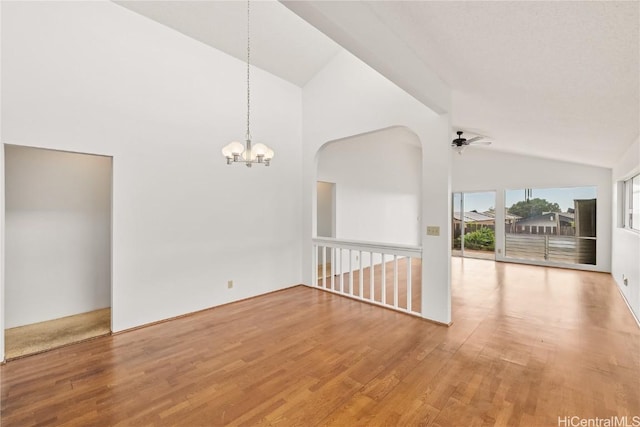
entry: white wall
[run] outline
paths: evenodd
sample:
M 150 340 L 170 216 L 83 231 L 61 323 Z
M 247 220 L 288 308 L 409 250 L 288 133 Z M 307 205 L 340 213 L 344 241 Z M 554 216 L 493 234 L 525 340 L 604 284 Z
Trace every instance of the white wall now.
M 9 328 L 104 308 L 111 306 L 111 158 L 14 146 L 5 146 L 5 263 L 5 326 Z
M 421 164 L 421 147 L 416 135 L 401 127 L 396 127 L 336 141 L 323 146 L 318 155 L 318 179 L 336 183 L 336 238 L 396 244 L 420 245 L 420 185 L 422 177 Z
M 328 237 L 335 237 L 335 183 L 329 182 L 318 181 L 317 186 L 317 236 Z
M 348 52 L 342 51 L 303 88 L 303 156 L 302 160 L 303 204 L 303 280 L 309 285 L 315 266 L 312 266 L 312 237 L 315 233 L 316 187 L 317 153 L 325 143 L 394 126 L 404 126 L 417 135 L 422 145 L 421 166 L 423 173 L 421 184 L 421 230 L 426 231 L 426 225 L 440 226 L 440 236 L 426 236 L 426 232 L 421 233 L 420 243 L 423 249 L 422 290 L 423 317 L 448 324 L 451 320 L 450 265 L 450 247 L 449 243 L 451 202 L 450 185 L 451 150 L 449 146 L 450 122 L 448 114 L 438 115 L 429 109 Z
M 504 191 L 512 189 L 593 186 L 597 188 L 597 255 L 596 266 L 576 265 L 577 268 L 607 272 L 611 271 L 611 208 L 612 198 L 610 169 L 507 153 L 479 147 L 465 149 L 463 155 L 454 155 L 452 181 L 453 191 L 496 191 L 496 222 L 504 224 Z M 496 231 L 496 260 L 504 260 L 504 229 L 499 227 Z
M 335 200 L 336 192 L 335 183 L 318 181 L 317 188 L 317 208 L 316 212 L 317 224 L 317 236 L 326 237 L 335 237 L 335 216 L 336 218 Z M 318 250 L 317 260 L 317 264 L 321 265 L 325 262 L 330 262 L 331 258 L 331 248 L 325 248 L 325 254 L 323 259 L 322 250 Z
M 4 361 L 4 342 L 5 320 L 4 310 L 5 292 L 5 247 L 5 222 L 4 218 L 5 206 L 5 199 L 4 191 L 1 190 L 5 188 L 4 158 L 5 154 L 4 149 L 0 149 L 0 190 L 2 192 L 0 195 L 0 263 L 0 361 Z M 0 2 L 0 20 L 2 16 L 2 7 Z M 2 120 L 0 120 L 0 132 L 1 130 L 1 126 Z
M 621 196 L 618 192 L 619 182 L 640 173 L 640 138 L 637 138 L 615 165 L 612 171 L 613 189 L 613 219 L 614 217 L 612 244 L 612 274 L 635 315 L 636 319 L 640 319 L 640 233 L 626 229 L 620 227 L 621 210 Z M 626 287 L 623 282 L 623 274 L 628 280 Z
M 252 74 L 252 133 L 256 142 L 265 142 L 277 152 L 271 167 L 226 166 L 219 149 L 232 140 L 244 137 L 246 108 L 244 63 L 110 2 L 2 2 L 2 142 L 7 143 L 113 156 L 113 331 L 117 331 L 293 285 L 301 282 L 301 192 L 301 89 L 256 68 Z M 236 281 L 233 289 L 226 289 L 229 279 Z

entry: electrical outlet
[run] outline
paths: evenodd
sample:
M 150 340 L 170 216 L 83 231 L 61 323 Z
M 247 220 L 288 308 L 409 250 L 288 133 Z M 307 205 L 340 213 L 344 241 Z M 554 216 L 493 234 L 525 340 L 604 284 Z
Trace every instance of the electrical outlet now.
M 501 254 L 502 252 L 501 248 L 498 248 L 497 251 L 498 254 Z
M 233 280 L 229 280 L 227 283 L 228 290 L 229 289 L 233 288 Z
M 359 262 L 359 255 L 355 255 L 355 261 L 358 262 Z

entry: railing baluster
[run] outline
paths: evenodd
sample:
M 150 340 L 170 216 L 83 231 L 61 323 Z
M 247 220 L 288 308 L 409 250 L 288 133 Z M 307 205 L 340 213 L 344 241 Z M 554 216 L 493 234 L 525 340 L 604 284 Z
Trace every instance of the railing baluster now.
M 359 294 L 360 298 L 363 298 L 363 280 L 362 255 L 362 251 L 359 251 Z
M 331 250 L 331 289 L 335 291 L 335 247 L 332 247 Z
M 381 253 L 382 262 L 381 265 L 382 269 L 381 274 L 381 300 L 382 304 L 386 304 L 386 271 L 385 254 Z
M 374 271 L 373 256 L 373 252 L 369 252 L 370 257 L 369 260 L 369 280 L 370 294 L 369 298 L 371 301 L 375 301 L 374 280 Z
M 349 248 L 349 294 L 353 296 L 353 276 L 352 257 L 353 257 L 351 248 L 350 250 Z
M 421 248 L 417 246 L 403 245 L 390 245 L 366 242 L 348 241 L 325 238 L 313 238 L 312 243 L 312 260 L 313 264 L 312 281 L 313 286 L 345 296 L 361 300 L 365 300 L 373 304 L 389 308 L 416 316 L 421 314 L 413 311 L 413 282 L 412 265 L 413 257 L 421 259 Z M 406 258 L 406 282 L 400 282 L 400 258 Z M 386 286 L 391 284 L 387 277 L 387 263 L 391 264 L 393 260 L 393 286 L 390 290 Z M 368 295 L 364 296 L 367 285 L 364 279 L 364 272 L 369 269 Z M 369 259 L 368 267 L 364 265 L 363 255 L 368 255 Z M 406 288 L 406 307 L 401 294 Z M 376 292 L 381 292 L 379 300 L 376 297 Z M 345 274 L 349 274 L 349 280 L 345 280 Z M 354 274 L 358 274 L 358 279 L 354 280 Z M 382 275 L 380 279 L 375 279 L 378 274 Z
M 412 257 L 407 257 L 407 279 L 406 283 L 407 299 L 407 310 L 410 312 L 412 309 L 412 274 L 411 264 L 412 262 Z
M 323 276 L 322 282 L 323 288 L 326 288 L 327 283 L 325 282 L 327 281 L 326 277 L 326 246 L 322 246 L 322 252 L 323 272 Z
M 340 292 L 342 293 L 344 292 L 343 267 L 343 261 L 342 256 L 343 258 L 342 248 L 340 248 L 340 253 L 339 257 L 340 261 L 339 260 L 340 266 L 340 279 L 339 277 L 340 285 Z
M 393 304 L 396 309 L 398 306 L 398 259 L 397 255 L 394 255 L 394 278 L 393 287 L 394 285 Z
M 312 283 L 314 286 L 318 286 L 317 279 L 317 272 L 318 268 L 317 261 L 317 251 L 318 245 L 314 245 L 313 256 L 313 262 L 312 260 L 313 268 L 312 279 Z

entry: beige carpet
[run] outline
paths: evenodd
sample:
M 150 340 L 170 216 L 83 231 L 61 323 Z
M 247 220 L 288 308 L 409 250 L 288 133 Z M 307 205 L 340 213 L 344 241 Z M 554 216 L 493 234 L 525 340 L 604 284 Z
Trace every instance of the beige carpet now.
M 106 308 L 94 311 L 38 323 L 12 328 L 5 330 L 5 358 L 8 360 L 45 351 L 70 344 L 110 333 L 111 315 L 111 308 Z

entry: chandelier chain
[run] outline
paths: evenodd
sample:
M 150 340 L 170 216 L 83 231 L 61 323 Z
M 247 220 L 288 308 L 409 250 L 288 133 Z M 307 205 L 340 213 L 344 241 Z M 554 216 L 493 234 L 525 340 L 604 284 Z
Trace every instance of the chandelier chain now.
M 251 37 L 250 14 L 250 0 L 247 0 L 247 6 L 246 13 L 247 21 L 246 28 L 247 32 L 246 73 L 246 82 L 247 86 L 246 97 L 247 102 L 246 119 L 246 139 L 244 145 L 237 141 L 233 141 L 226 145 L 222 150 L 222 154 L 225 156 L 227 165 L 239 163 L 244 164 L 248 167 L 252 167 L 255 164 L 270 166 L 272 160 L 274 156 L 274 151 L 265 144 L 261 143 L 253 145 L 251 140 L 250 125 L 250 110 L 251 88 L 250 74 L 251 70 Z
M 246 73 L 247 85 L 247 122 L 246 139 L 249 140 L 251 139 L 250 128 L 250 0 L 248 0 L 247 3 L 247 69 Z

